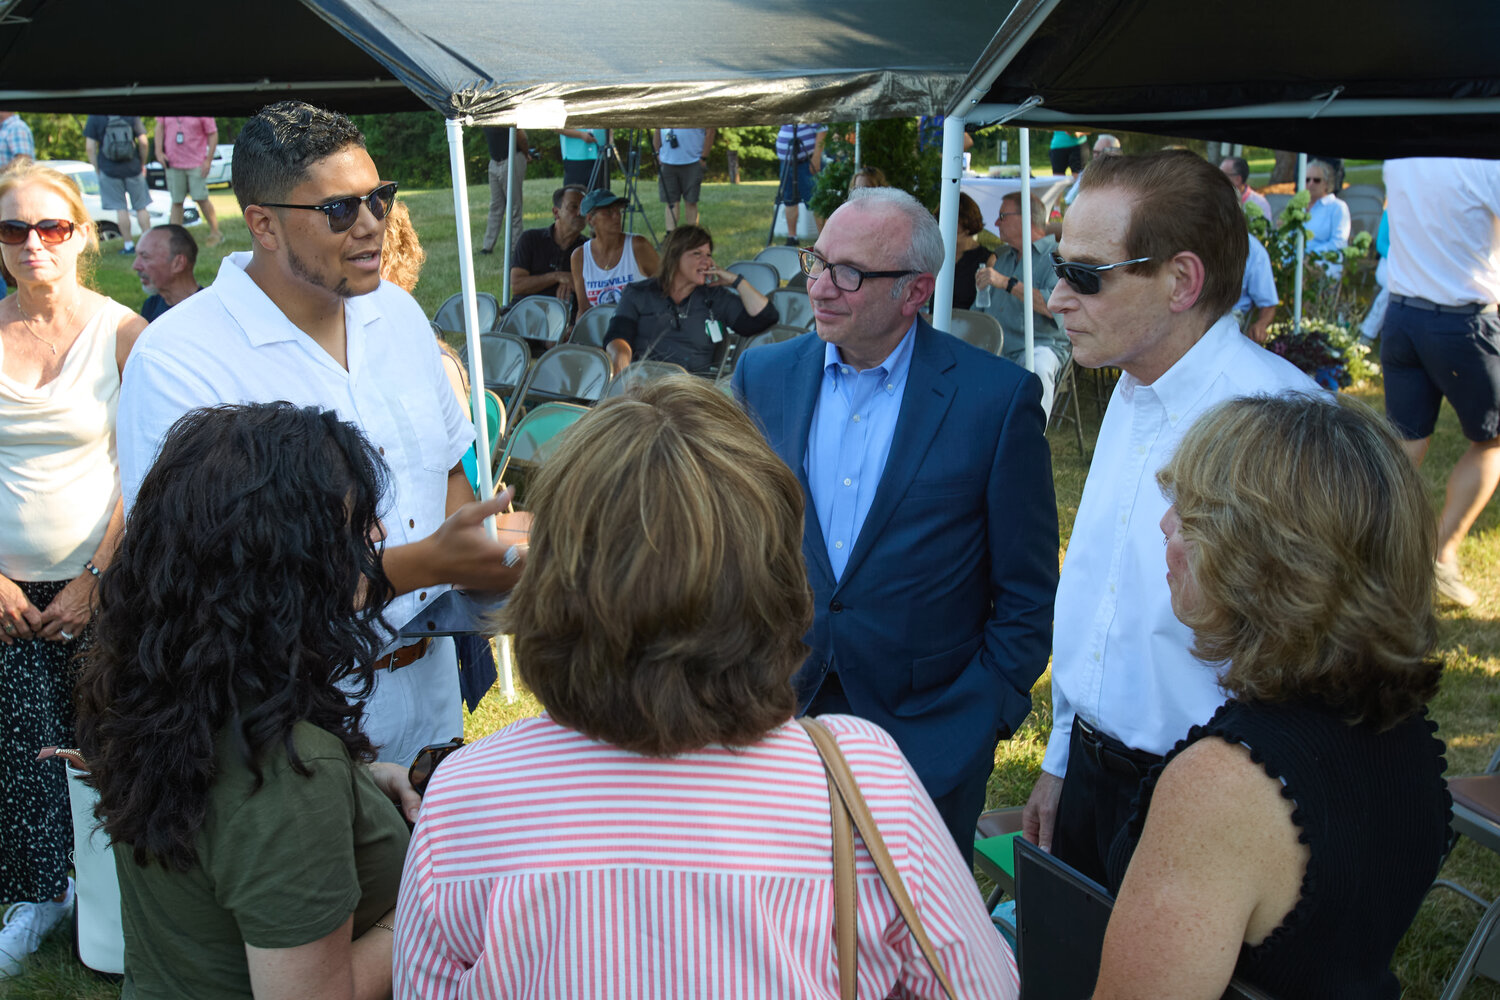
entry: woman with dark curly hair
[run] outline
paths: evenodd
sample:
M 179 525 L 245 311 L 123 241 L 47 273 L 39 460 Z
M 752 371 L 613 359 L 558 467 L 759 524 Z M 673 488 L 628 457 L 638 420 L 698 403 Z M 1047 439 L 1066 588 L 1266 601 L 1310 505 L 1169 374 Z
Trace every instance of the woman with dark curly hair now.
M 175 423 L 141 489 L 114 562 L 100 584 L 96 645 L 80 679 L 78 733 L 119 869 L 126 949 L 126 997 L 385 997 L 391 991 L 391 921 L 409 832 L 393 799 L 414 819 L 417 801 L 400 768 L 379 763 L 361 728 L 361 707 L 383 639 L 378 617 L 391 591 L 381 567 L 377 507 L 386 475 L 382 461 L 356 429 L 329 412 L 277 403 L 194 410 Z M 351 699 L 339 685 L 352 680 L 365 686 Z
M 1436 634 L 1432 610 L 1434 525 L 1424 486 L 1388 425 L 1362 404 L 1345 397 L 1246 397 L 1222 403 L 1194 424 L 1157 480 L 1173 505 L 1162 520 L 1172 608 L 1194 632 L 1194 651 L 1232 698 L 1204 726 L 1194 727 L 1142 784 L 1137 812 L 1113 844 L 1109 872 L 1119 894 L 1106 935 L 1096 998 L 1217 998 L 1235 974 L 1282 1000 L 1399 997 L 1400 987 L 1388 964 L 1446 854 L 1449 800 L 1443 780 L 1443 747 L 1423 708 L 1437 691 L 1441 665 L 1430 657 Z
M 831 1000 L 840 994 L 833 935 L 833 851 L 827 776 L 808 735 L 796 722 L 792 676 L 804 661 L 813 605 L 802 556 L 803 490 L 741 409 L 706 381 L 678 376 L 638 384 L 626 396 L 601 403 L 575 425 L 532 484 L 533 530 L 526 568 L 503 615 L 525 680 L 547 711 L 457 752 L 438 770 L 427 793 L 404 875 L 397 924 L 397 989 L 411 998 L 537 996 L 585 998 L 791 996 Z M 934 805 L 889 733 L 862 719 L 832 714 L 821 719 L 843 750 L 952 983 L 955 997 L 1002 1000 L 1016 996 L 1016 970 Z M 857 950 L 859 995 L 936 998 L 944 995 L 860 846 Z

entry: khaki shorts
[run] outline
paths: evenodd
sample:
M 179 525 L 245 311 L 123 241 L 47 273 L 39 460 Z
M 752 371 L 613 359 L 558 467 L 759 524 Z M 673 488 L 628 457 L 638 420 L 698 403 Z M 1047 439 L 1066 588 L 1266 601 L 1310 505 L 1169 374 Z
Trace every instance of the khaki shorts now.
M 173 204 L 183 202 L 188 194 L 196 201 L 203 201 L 209 199 L 207 181 L 201 174 L 198 168 L 187 169 L 166 167 L 165 172 L 168 191 Z

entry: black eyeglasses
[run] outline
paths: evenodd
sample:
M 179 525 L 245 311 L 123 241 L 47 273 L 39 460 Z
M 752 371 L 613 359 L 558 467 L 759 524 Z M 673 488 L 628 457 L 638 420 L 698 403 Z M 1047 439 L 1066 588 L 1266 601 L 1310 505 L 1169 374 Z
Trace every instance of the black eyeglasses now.
M 1023 215 L 1019 210 L 1010 212 L 1002 211 L 997 214 L 997 222 L 1007 217 L 1018 216 Z
M 52 219 L 43 219 L 31 224 L 18 220 L 8 220 L 0 221 L 0 244 L 19 245 L 26 243 L 30 232 L 34 230 L 43 244 L 54 245 L 63 243 L 70 239 L 76 228 L 75 223 L 66 220 Z
M 414 790 L 420 795 L 425 793 L 426 788 L 439 764 L 450 754 L 464 745 L 463 738 L 456 737 L 446 743 L 429 745 L 419 751 L 408 771 L 408 778 Z
M 1151 257 L 1145 257 L 1103 265 L 1086 264 L 1066 261 L 1055 250 L 1050 256 L 1055 273 L 1059 280 L 1066 281 L 1079 295 L 1094 295 L 1100 291 L 1102 283 L 1101 274 L 1114 269 L 1150 261 Z
M 826 272 L 830 274 L 833 284 L 839 289 L 849 292 L 857 291 L 866 278 L 898 278 L 919 273 L 913 270 L 895 270 L 865 271 L 846 264 L 831 263 L 810 249 L 798 248 L 798 253 L 803 273 L 810 279 L 814 280 Z
M 285 208 L 318 211 L 326 215 L 332 233 L 342 233 L 351 229 L 357 220 L 361 203 L 366 204 L 372 216 L 378 221 L 384 219 L 394 203 L 398 187 L 398 182 L 389 182 L 381 184 L 364 197 L 350 196 L 318 205 L 277 203 L 261 203 L 263 207 Z

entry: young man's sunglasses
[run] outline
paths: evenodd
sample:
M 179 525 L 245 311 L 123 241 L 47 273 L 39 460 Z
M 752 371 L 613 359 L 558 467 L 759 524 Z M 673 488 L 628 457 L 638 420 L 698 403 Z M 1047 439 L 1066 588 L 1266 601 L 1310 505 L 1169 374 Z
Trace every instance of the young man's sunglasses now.
M 44 219 L 31 224 L 18 220 L 8 220 L 0 221 L 0 244 L 11 245 L 20 245 L 26 243 L 30 232 L 34 230 L 43 244 L 54 245 L 66 242 L 73 234 L 76 228 L 74 223 L 68 220 Z
M 1094 295 L 1100 291 L 1102 284 L 1101 273 L 1118 268 L 1148 262 L 1151 258 L 1145 257 L 1103 265 L 1084 264 L 1066 261 L 1055 250 L 1050 256 L 1055 273 L 1059 280 L 1066 281 L 1073 290 L 1081 295 Z
M 438 765 L 450 754 L 464 745 L 464 739 L 456 737 L 446 743 L 429 745 L 420 750 L 409 769 L 408 776 L 413 789 L 420 795 L 425 794 L 426 788 Z
M 377 187 L 364 197 L 350 196 L 318 205 L 277 203 L 262 203 L 262 207 L 286 208 L 319 211 L 326 215 L 332 233 L 342 233 L 348 231 L 357 221 L 361 203 L 367 204 L 371 214 L 377 221 L 385 218 L 394 202 L 398 186 L 398 182 L 386 182 Z

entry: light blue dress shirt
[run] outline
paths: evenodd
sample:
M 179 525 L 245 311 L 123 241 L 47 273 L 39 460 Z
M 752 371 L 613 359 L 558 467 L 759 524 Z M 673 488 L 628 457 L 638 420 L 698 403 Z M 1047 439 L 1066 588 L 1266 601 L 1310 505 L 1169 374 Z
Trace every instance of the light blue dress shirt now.
M 1249 248 L 1242 284 L 1242 294 L 1234 308 L 1234 312 L 1247 313 L 1253 307 L 1275 306 L 1279 301 L 1268 253 L 1264 246 L 1253 236 L 1248 236 Z
M 879 366 L 861 372 L 843 361 L 836 344 L 825 345 L 825 366 L 813 412 L 804 469 L 835 579 L 840 579 L 880 482 L 895 432 L 915 339 L 915 321 L 895 349 Z

